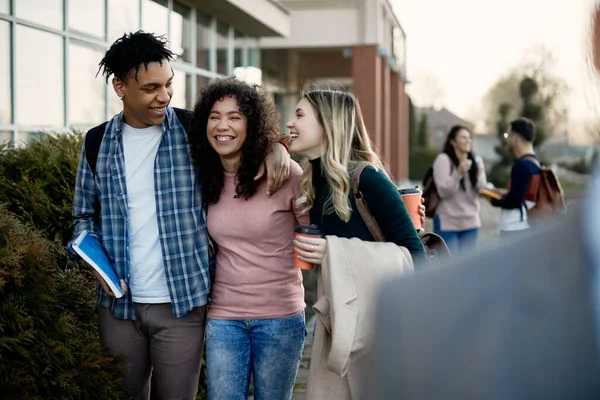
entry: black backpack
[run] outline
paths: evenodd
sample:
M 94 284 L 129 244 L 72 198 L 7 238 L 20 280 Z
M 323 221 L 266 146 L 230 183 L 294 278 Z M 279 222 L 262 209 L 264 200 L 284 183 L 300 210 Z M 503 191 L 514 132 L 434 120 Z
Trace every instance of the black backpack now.
M 430 218 L 434 217 L 436 212 L 437 206 L 439 202 L 439 197 L 435 183 L 433 177 L 433 169 L 431 166 L 426 173 L 423 179 L 422 186 L 423 184 L 423 191 L 424 205 L 426 208 L 426 216 Z
M 99 151 L 108 121 L 107 121 L 89 130 L 85 136 L 84 143 L 87 161 L 93 174 L 95 175 L 96 165 Z M 190 111 L 178 108 L 173 108 L 174 112 L 186 131 L 187 132 L 190 127 L 191 123 L 192 112 Z

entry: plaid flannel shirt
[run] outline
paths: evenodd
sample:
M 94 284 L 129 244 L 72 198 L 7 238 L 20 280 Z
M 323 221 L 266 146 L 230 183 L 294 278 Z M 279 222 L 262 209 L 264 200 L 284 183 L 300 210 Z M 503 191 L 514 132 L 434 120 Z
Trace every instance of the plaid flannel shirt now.
M 211 285 L 211 254 L 206 223 L 206 215 L 198 182 L 196 169 L 191 161 L 187 136 L 173 109 L 168 106 L 165 120 L 162 124 L 163 135 L 158 150 L 154 166 L 156 209 L 163 260 L 174 317 L 181 317 L 193 309 L 206 304 Z M 95 176 L 91 171 L 83 146 L 80 156 L 73 203 L 74 239 L 82 230 L 87 230 L 103 245 L 114 265 L 117 276 L 130 285 L 130 262 L 127 215 L 127 192 L 125 177 L 122 132 L 123 117 L 121 112 L 108 122 L 98 155 Z M 99 305 L 109 309 L 116 318 L 136 320 L 130 291 L 120 299 L 111 298 L 99 287 L 97 300 Z M 100 211 L 98 216 L 94 210 L 99 205 Z M 67 250 L 74 255 L 69 242 Z

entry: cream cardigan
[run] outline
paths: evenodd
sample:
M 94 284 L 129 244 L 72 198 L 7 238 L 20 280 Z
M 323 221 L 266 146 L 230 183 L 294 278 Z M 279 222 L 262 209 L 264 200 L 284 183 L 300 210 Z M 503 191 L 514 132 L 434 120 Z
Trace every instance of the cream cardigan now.
M 371 348 L 374 329 L 372 310 L 375 304 L 379 284 L 389 276 L 413 272 L 413 260 L 407 249 L 391 243 L 363 241 L 355 238 L 349 239 L 332 236 L 327 236 L 328 252 L 319 271 L 318 298 L 314 306 L 317 317 L 317 321 L 307 389 L 307 398 L 313 400 L 325 399 L 354 400 L 368 398 L 361 394 L 360 363 Z

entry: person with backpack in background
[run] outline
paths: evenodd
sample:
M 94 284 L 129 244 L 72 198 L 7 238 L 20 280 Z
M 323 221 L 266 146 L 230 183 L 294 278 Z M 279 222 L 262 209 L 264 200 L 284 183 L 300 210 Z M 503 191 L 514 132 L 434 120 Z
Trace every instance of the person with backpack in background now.
M 486 185 L 487 180 L 484 163 L 481 157 L 475 156 L 472 150 L 472 134 L 466 126 L 456 125 L 450 129 L 446 139 L 443 151 L 436 158 L 433 165 L 431 177 L 436 191 L 437 199 L 434 213 L 434 232 L 443 238 L 451 253 L 455 254 L 474 247 L 477 242 L 479 229 L 481 225 L 479 193 Z M 431 206 L 426 203 L 426 208 Z
M 170 67 L 175 55 L 167 48 L 165 37 L 139 32 L 124 35 L 111 46 L 99 64 L 107 81 L 111 75 L 113 88 L 123 103 L 123 111 L 87 133 L 80 156 L 73 200 L 74 239 L 85 230 L 104 248 L 125 293 L 118 299 L 97 272 L 93 271 L 99 284 L 97 302 L 98 321 L 100 337 L 111 357 L 121 355 L 128 368 L 123 378 L 130 397 L 134 399 L 149 399 L 150 389 L 161 399 L 196 399 L 204 345 L 206 306 L 211 286 L 210 264 L 214 261 L 206 225 L 206 213 L 197 174 L 202 173 L 192 161 L 186 132 L 188 112 L 169 106 L 173 93 L 174 70 Z M 269 189 L 273 192 L 289 177 L 290 159 L 285 147 L 274 143 L 266 159 Z M 67 247 L 69 255 L 76 257 L 70 241 Z
M 540 210 L 538 220 L 548 214 L 545 209 L 557 207 L 557 212 L 564 208 L 564 197 L 558 181 L 553 173 L 549 169 L 542 167 L 540 162 L 535 152 L 533 144 L 535 139 L 535 126 L 532 121 L 524 117 L 520 117 L 510 122 L 505 138 L 508 146 L 517 159 L 512 168 L 508 189 L 500 199 L 491 199 L 491 205 L 502 208 L 500 223 L 500 236 L 508 236 L 529 229 L 531 225 L 531 221 L 536 219 L 536 211 Z
M 568 215 L 529 230 L 511 239 L 499 241 L 458 260 L 451 260 L 428 273 L 390 279 L 382 287 L 376 308 L 374 344 L 364 375 L 370 400 L 408 399 L 415 400 L 446 399 L 504 399 L 519 400 L 542 399 L 600 399 L 600 391 L 600 227 L 600 166 L 597 161 L 585 197 L 568 211 Z M 592 44 L 587 65 L 593 66 L 600 77 L 600 0 L 592 4 L 591 32 L 581 40 Z M 542 202 L 555 198 L 550 204 L 560 206 L 560 196 L 547 196 Z M 556 195 L 558 187 L 541 176 Z M 594 90 L 597 76 L 590 76 L 590 90 Z M 542 167 L 542 175 L 551 176 L 546 168 Z

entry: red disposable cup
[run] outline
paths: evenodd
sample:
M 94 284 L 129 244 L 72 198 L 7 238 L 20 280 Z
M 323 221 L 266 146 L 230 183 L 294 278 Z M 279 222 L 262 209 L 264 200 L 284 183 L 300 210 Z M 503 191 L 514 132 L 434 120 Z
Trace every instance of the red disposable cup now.
M 321 233 L 317 226 L 312 225 L 310 226 L 297 226 L 295 229 L 295 237 L 301 236 L 308 237 L 322 237 Z M 304 261 L 298 258 L 299 257 L 298 253 L 294 250 L 294 267 L 299 269 L 308 270 L 313 270 L 314 264 Z
M 422 191 L 417 187 L 414 188 L 400 189 L 399 192 L 406 206 L 407 210 L 416 229 L 416 230 L 420 230 L 422 227 L 421 221 L 420 206 L 422 203 Z

